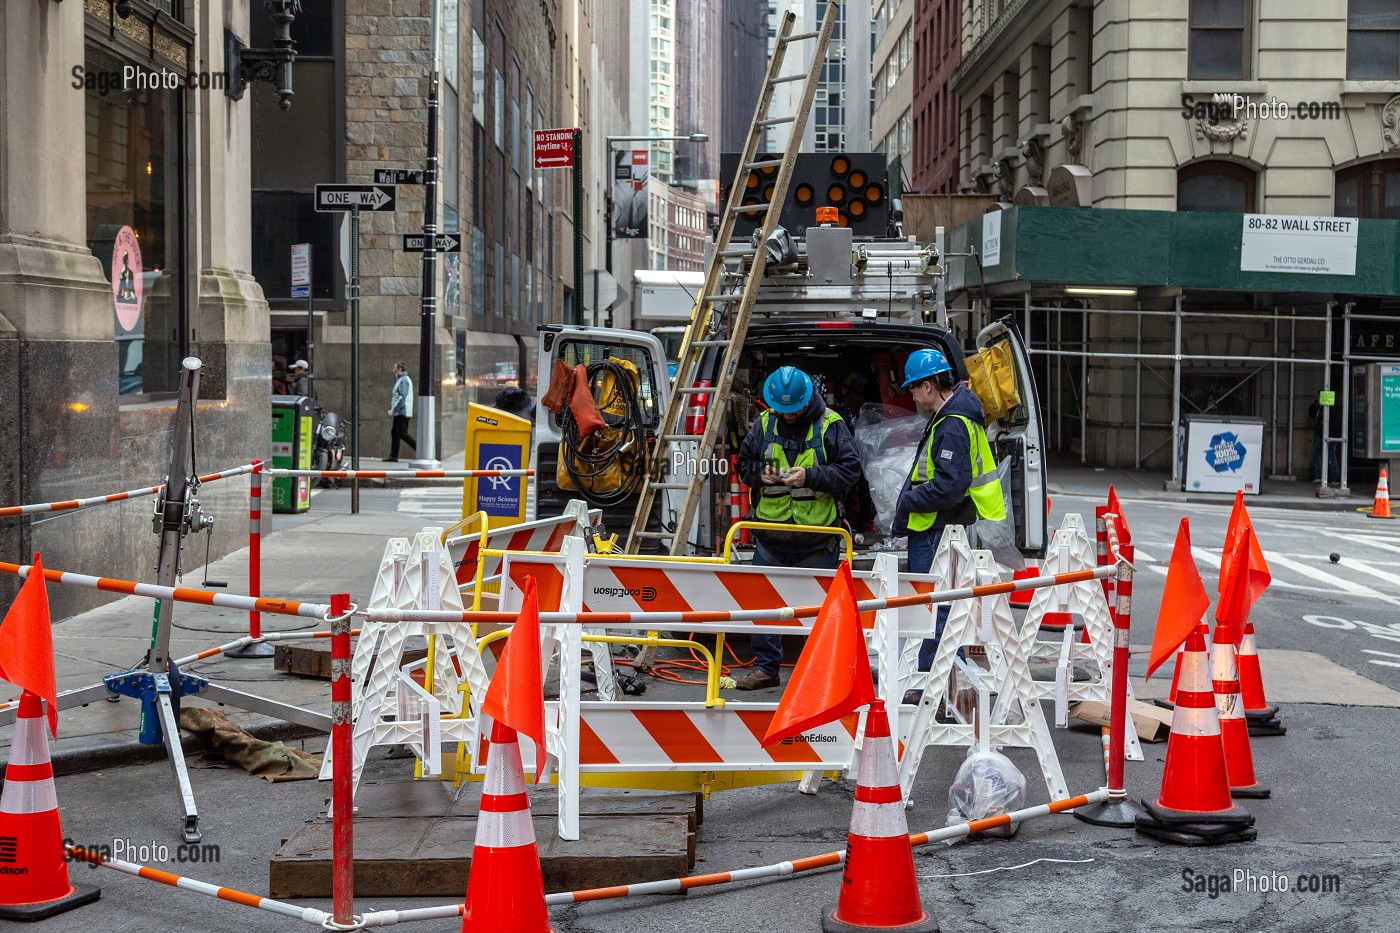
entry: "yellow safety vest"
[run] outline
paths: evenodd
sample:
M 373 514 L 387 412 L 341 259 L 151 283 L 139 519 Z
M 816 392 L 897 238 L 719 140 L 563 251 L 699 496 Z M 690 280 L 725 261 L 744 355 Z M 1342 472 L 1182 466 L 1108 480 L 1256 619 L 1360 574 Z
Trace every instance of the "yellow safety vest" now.
M 956 417 L 964 423 L 969 433 L 972 480 L 968 493 L 974 502 L 979 518 L 1002 521 L 1006 516 L 1003 490 L 997 475 L 996 464 L 984 428 L 964 415 L 955 414 L 944 417 Z M 931 426 L 923 449 L 910 478 L 911 486 L 918 486 L 932 480 L 936 466 L 933 439 L 942 418 L 938 418 Z M 925 531 L 933 527 L 937 520 L 937 512 L 927 513 L 911 513 L 908 519 L 908 527 L 911 533 Z
M 782 484 L 763 487 L 756 512 L 759 521 L 833 527 L 837 522 L 838 511 L 835 496 L 806 487 L 792 488 Z M 801 442 L 780 438 L 777 433 L 777 416 L 770 410 L 760 414 L 760 423 L 764 433 L 762 450 L 767 462 L 779 471 L 796 467 L 807 469 L 826 464 L 825 436 L 830 425 L 840 420 L 840 415 L 828 409 L 821 420 L 819 433 L 816 421 L 809 425 L 806 439 Z M 796 451 L 795 459 L 788 456 L 789 445 Z

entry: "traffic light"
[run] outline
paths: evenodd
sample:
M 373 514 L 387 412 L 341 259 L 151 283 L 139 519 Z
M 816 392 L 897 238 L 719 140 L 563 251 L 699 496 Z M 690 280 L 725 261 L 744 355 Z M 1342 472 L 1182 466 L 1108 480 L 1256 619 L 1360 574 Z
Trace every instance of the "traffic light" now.
M 836 207 L 839 226 L 848 227 L 859 237 L 878 237 L 887 235 L 889 208 L 886 156 L 881 153 L 799 153 L 780 218 L 781 225 L 796 236 L 802 236 L 808 226 L 816 225 L 816 210 L 820 207 Z M 747 206 L 765 205 L 773 199 L 778 167 L 769 166 L 748 174 L 740 203 Z M 722 204 L 727 203 L 729 190 L 737 173 L 739 153 L 724 153 L 721 158 L 721 178 Z M 737 215 L 735 236 L 747 236 L 760 224 L 762 213 L 754 212 Z M 778 160 L 782 154 L 758 154 L 754 161 Z

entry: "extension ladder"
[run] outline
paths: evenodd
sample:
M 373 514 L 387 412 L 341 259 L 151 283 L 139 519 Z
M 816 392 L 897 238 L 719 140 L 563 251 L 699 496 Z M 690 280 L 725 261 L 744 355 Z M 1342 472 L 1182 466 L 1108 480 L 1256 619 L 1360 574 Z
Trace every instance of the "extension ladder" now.
M 768 260 L 765 245 L 777 226 L 838 15 L 840 0 L 830 0 L 818 32 L 793 34 L 796 15 L 790 10 L 783 15 L 774 50 L 724 210 L 703 287 L 700 291 L 682 344 L 678 371 L 627 540 L 626 554 L 638 554 L 644 539 L 670 540 L 669 554 L 682 555 L 708 479 L 697 470 L 684 480 L 666 473 L 674 445 L 696 443 L 696 460 L 713 453 L 726 419 L 724 410 L 743 343 Z M 671 530 L 647 531 L 648 521 L 661 490 L 685 490 L 683 504 Z M 777 86 L 800 80 L 806 81 L 797 112 L 780 118 L 767 115 Z M 789 44 L 813 38 L 816 44 L 807 72 L 778 77 Z M 765 204 L 745 205 L 741 203 L 753 173 L 777 168 L 772 196 Z M 764 213 L 754 249 L 729 247 L 740 214 Z M 791 135 L 782 157 L 757 159 L 763 134 L 770 126 L 791 124 Z M 685 433 L 682 417 L 698 401 L 697 396 L 708 396 L 708 413 L 702 433 Z M 722 361 L 707 386 L 700 366 L 708 348 L 723 348 Z M 726 273 L 726 260 L 739 258 L 741 272 L 735 277 Z M 742 271 L 744 257 L 752 257 L 746 274 Z

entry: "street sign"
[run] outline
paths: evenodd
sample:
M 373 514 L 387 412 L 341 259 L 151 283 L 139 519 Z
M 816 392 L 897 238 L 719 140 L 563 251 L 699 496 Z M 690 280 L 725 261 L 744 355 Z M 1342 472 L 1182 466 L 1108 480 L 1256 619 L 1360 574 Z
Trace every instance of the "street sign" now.
M 573 141 L 575 130 L 571 128 L 536 130 L 534 134 L 534 169 L 568 168 L 574 165 Z
M 426 184 L 426 171 L 422 170 L 390 169 L 375 169 L 375 183 L 392 185 L 403 184 L 422 185 Z
M 311 281 L 310 272 L 310 244 L 302 243 L 291 245 L 291 297 L 298 298 L 309 297 Z
M 348 211 L 357 206 L 362 209 L 374 211 L 394 211 L 396 190 L 393 185 L 353 185 L 323 184 L 315 186 L 316 210 L 322 212 Z
M 461 241 L 456 234 L 440 234 L 434 237 L 435 250 L 439 252 L 456 253 L 460 252 Z M 426 234 L 403 234 L 402 239 L 402 250 L 406 252 L 424 252 L 426 247 Z

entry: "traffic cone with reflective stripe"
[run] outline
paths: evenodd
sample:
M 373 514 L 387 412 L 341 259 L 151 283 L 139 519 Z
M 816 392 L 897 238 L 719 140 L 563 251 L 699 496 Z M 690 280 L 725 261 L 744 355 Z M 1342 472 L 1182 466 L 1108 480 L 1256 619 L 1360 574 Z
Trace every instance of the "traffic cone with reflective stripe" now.
M 1211 659 L 1212 677 L 1225 757 L 1227 777 L 1232 798 L 1268 798 L 1271 790 L 1258 782 L 1255 776 L 1247 725 L 1244 716 L 1232 629 L 1230 625 L 1216 621 Z
M 1379 518 L 1390 519 L 1394 517 L 1391 511 L 1388 484 L 1387 472 L 1385 467 L 1381 467 L 1379 479 L 1373 509 L 1369 515 L 1373 518 Z
M 1287 730 L 1278 719 L 1279 707 L 1267 703 L 1264 689 L 1252 622 L 1246 621 L 1237 652 L 1237 664 L 1248 732 L 1251 737 L 1285 735 Z
M 516 730 L 494 721 L 466 893 L 462 933 L 550 933 L 542 876 L 525 785 Z
M 1253 816 L 1231 799 L 1219 718 L 1207 661 L 1205 640 L 1199 626 L 1187 637 L 1160 794 L 1156 802 L 1142 801 L 1147 814 L 1137 816 L 1136 830 L 1163 841 L 1186 845 L 1209 845 L 1254 839 Z
M 101 895 L 97 886 L 72 884 L 64 854 L 63 836 L 45 730 L 47 726 L 40 697 L 26 689 L 21 696 L 0 805 L 0 919 L 29 921 L 39 920 L 97 900 Z
M 902 792 L 898 781 L 895 750 L 883 701 L 875 700 L 867 712 L 858 779 L 838 905 L 823 908 L 823 933 L 847 933 L 870 930 L 900 931 L 904 933 L 936 933 L 940 927 L 930 910 L 921 902 L 909 839 Z

